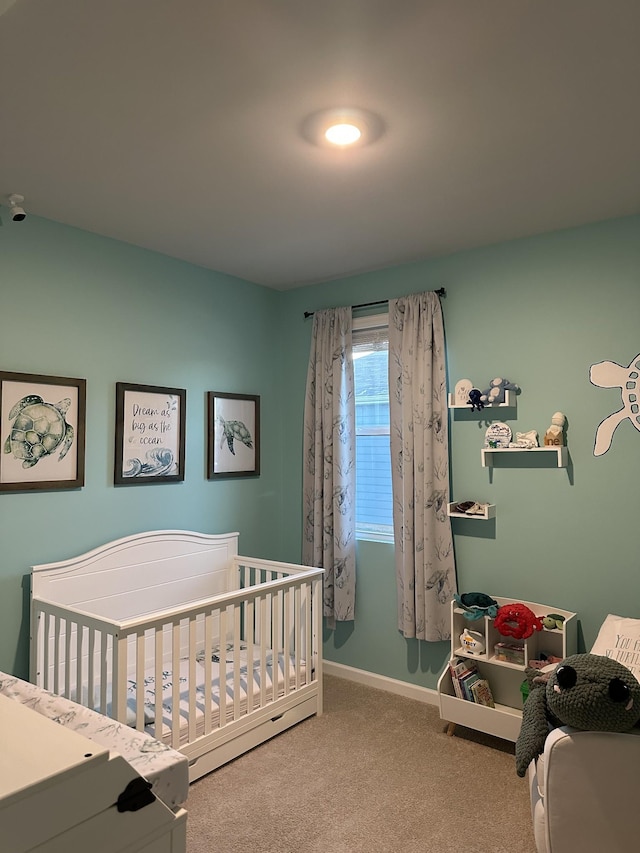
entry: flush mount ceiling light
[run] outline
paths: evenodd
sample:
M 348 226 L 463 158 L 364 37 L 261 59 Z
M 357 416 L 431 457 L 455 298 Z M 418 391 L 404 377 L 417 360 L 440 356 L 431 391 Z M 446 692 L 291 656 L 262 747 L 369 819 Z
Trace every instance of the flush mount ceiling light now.
M 311 143 L 322 147 L 337 148 L 352 148 L 370 144 L 380 136 L 384 129 L 384 125 L 380 117 L 368 110 L 348 107 L 350 108 L 335 108 L 322 110 L 312 114 L 302 124 L 302 135 Z

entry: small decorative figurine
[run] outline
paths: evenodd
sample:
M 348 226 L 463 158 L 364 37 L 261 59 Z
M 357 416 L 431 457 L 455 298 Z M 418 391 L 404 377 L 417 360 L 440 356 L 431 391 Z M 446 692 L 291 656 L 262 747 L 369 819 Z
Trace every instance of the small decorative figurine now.
M 500 449 L 509 447 L 512 437 L 512 430 L 507 424 L 500 422 L 494 422 L 486 429 L 484 448 Z
M 455 405 L 467 405 L 469 402 L 469 393 L 473 387 L 473 383 L 468 379 L 461 379 L 456 383 L 454 393 L 454 401 Z
M 516 442 L 511 444 L 510 447 L 529 449 L 536 447 L 538 447 L 538 435 L 536 430 L 530 430 L 526 432 L 516 432 Z
M 470 654 L 483 654 L 486 648 L 483 636 L 480 632 L 470 630 L 465 628 L 460 636 L 460 641 L 463 649 Z
M 468 396 L 468 402 L 471 406 L 471 411 L 477 410 L 478 412 L 484 408 L 484 404 L 481 398 L 481 392 L 477 389 L 474 388 L 469 391 Z
M 566 419 L 562 412 L 557 412 L 552 415 L 551 424 L 544 435 L 544 446 L 564 446 L 564 427 Z

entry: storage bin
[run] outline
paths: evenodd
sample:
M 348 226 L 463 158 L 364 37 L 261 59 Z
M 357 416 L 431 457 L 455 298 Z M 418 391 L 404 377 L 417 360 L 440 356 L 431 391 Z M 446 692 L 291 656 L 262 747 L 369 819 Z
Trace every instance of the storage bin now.
M 525 654 L 523 645 L 501 642 L 494 645 L 494 657 L 498 660 L 520 665 L 524 665 L 524 658 Z

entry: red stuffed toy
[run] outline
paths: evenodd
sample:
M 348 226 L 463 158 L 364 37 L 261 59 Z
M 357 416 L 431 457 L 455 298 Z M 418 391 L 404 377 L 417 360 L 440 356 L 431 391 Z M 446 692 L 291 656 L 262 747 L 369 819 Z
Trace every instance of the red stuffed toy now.
M 519 603 L 512 603 L 500 607 L 494 621 L 495 628 L 504 636 L 508 636 L 518 639 L 525 639 L 531 636 L 534 631 L 539 631 L 543 629 L 542 617 L 537 617 L 526 605 Z

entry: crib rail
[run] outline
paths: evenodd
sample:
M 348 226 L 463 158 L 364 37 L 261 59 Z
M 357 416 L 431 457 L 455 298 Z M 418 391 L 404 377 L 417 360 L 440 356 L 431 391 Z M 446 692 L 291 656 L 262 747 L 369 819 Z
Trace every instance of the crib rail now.
M 236 575 L 239 589 L 127 620 L 112 620 L 33 596 L 32 606 L 31 680 L 40 686 L 149 733 L 177 749 L 215 735 L 230 726 L 241 726 L 253 715 L 277 714 L 279 705 L 286 706 L 293 694 L 313 691 L 321 703 L 321 669 L 322 569 L 235 556 L 230 576 Z

